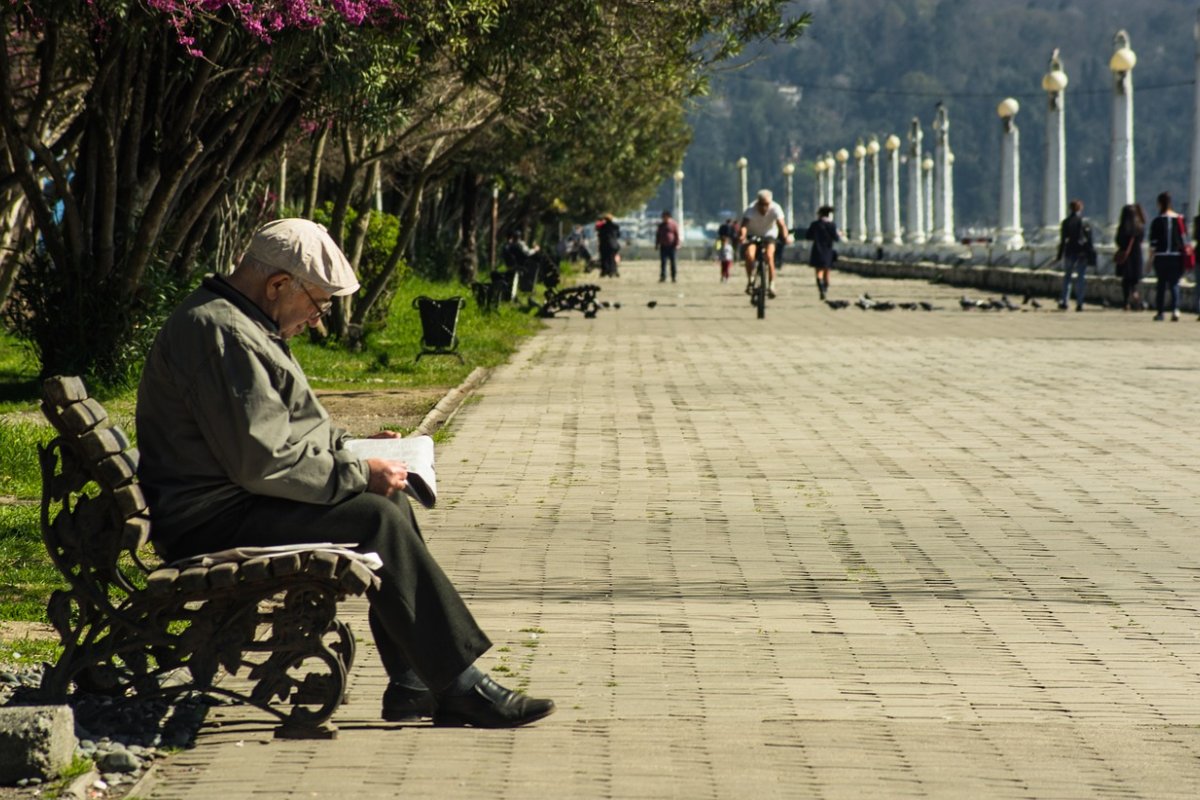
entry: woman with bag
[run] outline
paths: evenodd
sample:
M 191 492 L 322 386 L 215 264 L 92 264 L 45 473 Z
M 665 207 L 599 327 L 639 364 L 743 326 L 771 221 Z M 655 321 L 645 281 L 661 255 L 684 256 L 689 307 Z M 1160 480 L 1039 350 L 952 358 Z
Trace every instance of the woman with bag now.
M 1171 208 L 1172 198 L 1168 192 L 1161 192 L 1157 199 L 1159 214 L 1150 224 L 1149 235 L 1152 262 L 1156 276 L 1156 312 L 1155 321 L 1162 321 L 1164 317 L 1164 303 L 1166 292 L 1170 290 L 1172 321 L 1179 321 L 1180 281 L 1184 273 L 1185 252 L 1194 253 L 1189 243 L 1183 218 Z
M 1146 222 L 1143 209 L 1138 202 L 1123 206 L 1115 239 L 1116 250 L 1114 256 L 1116 274 L 1122 278 L 1122 283 L 1124 310 L 1143 310 L 1139 287 L 1144 268 L 1142 248 Z

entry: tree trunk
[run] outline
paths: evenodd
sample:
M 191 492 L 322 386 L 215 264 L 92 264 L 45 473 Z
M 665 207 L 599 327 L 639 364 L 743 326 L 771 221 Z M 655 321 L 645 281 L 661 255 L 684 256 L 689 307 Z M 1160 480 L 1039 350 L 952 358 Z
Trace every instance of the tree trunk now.
M 473 170 L 467 168 L 462 175 L 461 194 L 461 218 L 460 241 L 458 264 L 458 277 L 461 283 L 468 285 L 476 280 L 478 268 L 478 210 L 481 182 L 479 174 Z
M 305 219 L 312 219 L 316 208 L 324 151 L 329 131 L 328 126 L 323 126 L 316 134 L 313 140 L 309 158 L 308 172 L 306 178 L 305 198 L 302 215 Z

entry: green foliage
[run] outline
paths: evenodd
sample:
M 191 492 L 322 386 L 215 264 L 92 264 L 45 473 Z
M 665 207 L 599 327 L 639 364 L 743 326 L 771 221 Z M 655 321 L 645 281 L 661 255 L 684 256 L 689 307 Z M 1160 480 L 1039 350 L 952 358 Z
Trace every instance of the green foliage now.
M 365 286 L 370 285 L 383 270 L 396 244 L 400 229 L 399 219 L 393 214 L 373 210 L 369 219 L 367 237 L 358 269 L 359 282 Z M 377 329 L 386 323 L 390 308 L 396 293 L 396 285 L 409 274 L 409 265 L 402 260 L 397 268 L 390 284 L 369 311 L 366 322 L 369 328 Z M 328 202 L 314 210 L 313 219 L 317 222 L 328 227 L 332 224 L 333 202 Z M 359 213 L 352 207 L 347 209 L 341 240 L 346 242 Z
M 30 504 L 6 504 L 0 504 L 0 562 L 3 566 L 0 576 L 0 620 L 14 620 L 45 621 L 45 606 L 49 593 L 65 583 L 50 560 L 40 535 L 39 506 Z
M 188 286 L 178 281 L 161 268 L 152 271 L 136 296 L 126 303 L 117 281 L 98 281 L 81 292 L 77 280 L 53 263 L 45 252 L 37 251 L 20 271 L 10 302 L 4 308 L 3 320 L 14 334 L 29 346 L 41 365 L 41 374 L 79 374 L 98 387 L 126 387 L 136 382 L 142 357 L 149 347 L 162 320 Z
M 484 313 L 475 304 L 469 288 L 453 282 L 434 282 L 413 274 L 398 285 L 385 328 L 370 337 L 361 351 L 349 352 L 331 343 L 314 343 L 299 337 L 293 340 L 293 350 L 306 371 L 313 386 L 319 389 L 344 389 L 376 384 L 414 387 L 436 385 L 451 386 L 461 382 L 476 366 L 494 366 L 504 362 L 522 339 L 541 328 L 541 321 L 509 304 L 494 313 Z M 421 325 L 412 301 L 422 295 L 441 299 L 457 296 L 467 298 L 467 304 L 460 314 L 457 331 L 461 342 L 459 351 L 464 357 L 465 365 L 450 357 L 425 357 L 418 363 L 415 358 L 420 351 Z
M 19 419 L 9 420 L 0 419 L 0 497 L 8 496 L 34 498 L 39 496 L 41 486 L 40 469 L 35 455 L 37 445 L 48 443 L 53 437 L 53 430 L 48 426 Z

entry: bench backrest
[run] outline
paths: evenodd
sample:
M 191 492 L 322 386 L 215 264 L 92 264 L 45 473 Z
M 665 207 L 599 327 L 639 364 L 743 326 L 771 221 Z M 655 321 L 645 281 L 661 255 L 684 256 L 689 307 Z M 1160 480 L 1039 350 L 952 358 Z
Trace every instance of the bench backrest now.
M 146 501 L 136 478 L 138 455 L 125 433 L 111 422 L 105 408 L 88 394 L 81 378 L 57 376 L 44 380 L 42 411 L 59 435 L 46 446 L 38 448 L 42 477 L 41 527 L 47 551 L 73 587 L 102 608 L 121 604 L 121 595 L 136 591 L 148 569 L 138 555 L 149 540 L 150 524 Z M 58 626 L 62 620 L 51 619 Z

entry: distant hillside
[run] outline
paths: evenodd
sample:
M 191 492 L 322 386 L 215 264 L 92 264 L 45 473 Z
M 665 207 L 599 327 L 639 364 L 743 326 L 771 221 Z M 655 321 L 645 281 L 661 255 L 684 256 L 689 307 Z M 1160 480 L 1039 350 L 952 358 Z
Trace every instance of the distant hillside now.
M 1184 202 L 1188 183 L 1197 3 L 1180 0 L 1027 0 L 813 0 L 796 6 L 813 13 L 813 24 L 799 43 L 764 50 L 747 66 L 715 76 L 710 96 L 698 101 L 691 117 L 695 135 L 683 165 L 686 215 L 702 223 L 737 205 L 737 157 L 747 157 L 750 192 L 767 185 L 783 200 L 782 164 L 794 161 L 797 214 L 803 220 L 811 211 L 814 192 L 811 162 L 818 155 L 844 147 L 852 151 L 856 138 L 872 133 L 905 135 L 912 116 L 921 118 L 927 149 L 932 150 L 930 123 L 937 100 L 949 110 L 955 165 L 956 214 L 958 225 L 994 225 L 998 218 L 1000 125 L 995 106 L 1008 95 L 1020 100 L 1021 172 L 1024 223 L 1027 229 L 1040 224 L 1046 99 L 1040 83 L 1053 48 L 1058 48 L 1070 82 L 1066 94 L 1067 194 L 1084 199 L 1089 214 L 1100 220 L 1106 215 L 1111 107 L 1111 74 L 1107 67 L 1115 31 L 1125 28 L 1139 60 L 1133 71 L 1137 199 L 1147 208 L 1164 188 Z M 668 179 L 649 208 L 670 207 L 671 183 Z M 1188 203 L 1194 214 L 1197 198 Z

